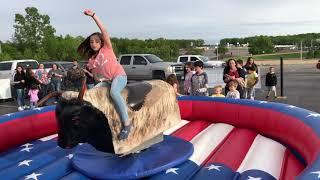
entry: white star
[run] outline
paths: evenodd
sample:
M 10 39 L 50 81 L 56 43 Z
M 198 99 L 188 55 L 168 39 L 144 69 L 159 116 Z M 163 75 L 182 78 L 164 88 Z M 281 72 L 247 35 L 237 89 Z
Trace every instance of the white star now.
M 35 108 L 35 110 L 39 110 L 39 111 L 43 108 Z
M 73 158 L 73 154 L 70 154 L 66 156 L 67 158 L 72 159 Z
M 10 114 L 5 114 L 5 116 L 10 116 L 14 114 L 12 113 L 8 113 Z
M 34 144 L 27 143 L 20 146 L 23 147 L 28 147 Z
M 248 176 L 248 180 L 261 180 L 263 178 L 258 177 L 254 177 Z
M 217 166 L 213 164 L 212 164 L 209 166 L 204 168 L 208 168 L 208 170 L 210 170 L 214 169 L 218 171 L 220 171 L 219 167 L 220 169 L 221 167 L 222 166 Z
M 34 173 L 31 174 L 26 176 L 25 175 L 25 180 L 31 179 L 38 180 L 37 176 L 43 175 L 39 173 L 40 174 Z
M 320 114 L 316 113 L 308 113 L 310 114 L 306 117 L 320 117 Z
M 178 173 L 176 171 L 180 168 L 171 168 L 166 170 L 166 174 L 171 173 L 177 174 L 178 176 Z
M 318 177 L 316 178 L 320 178 L 320 171 L 317 171 L 309 173 L 312 174 L 318 174 Z
M 296 108 L 296 106 L 290 105 L 286 107 L 290 108 Z
M 267 101 L 259 101 L 259 104 L 269 103 Z
M 19 162 L 18 166 L 20 166 L 24 165 L 29 166 L 29 163 L 33 160 L 26 160 Z
M 26 147 L 22 149 L 21 148 L 20 152 L 25 151 L 30 152 L 30 149 L 33 149 L 33 147 Z

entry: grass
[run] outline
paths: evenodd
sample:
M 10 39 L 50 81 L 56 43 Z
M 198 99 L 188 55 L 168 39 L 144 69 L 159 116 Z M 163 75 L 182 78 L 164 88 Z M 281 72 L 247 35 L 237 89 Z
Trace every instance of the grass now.
M 299 54 L 301 53 L 288 53 L 286 54 L 278 54 L 262 55 L 254 55 L 253 58 L 257 60 L 267 60 L 280 59 L 280 57 L 283 57 L 285 59 L 299 59 L 301 55 Z M 307 56 L 307 52 L 303 52 L 305 53 L 302 53 L 302 57 L 305 58 Z

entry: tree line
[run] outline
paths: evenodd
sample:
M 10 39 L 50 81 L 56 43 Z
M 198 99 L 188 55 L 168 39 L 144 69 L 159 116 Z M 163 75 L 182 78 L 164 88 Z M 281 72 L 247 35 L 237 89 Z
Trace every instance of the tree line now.
M 60 36 L 55 35 L 56 31 L 54 27 L 50 23 L 50 17 L 44 14 L 40 14 L 37 8 L 33 7 L 27 7 L 25 10 L 25 15 L 19 14 L 15 14 L 14 33 L 12 41 L 0 42 L 1 47 L 0 60 L 25 59 L 69 61 L 73 59 L 77 59 L 82 60 L 80 56 L 77 53 L 77 48 L 85 38 L 81 36 L 74 37 L 70 35 Z M 204 45 L 204 40 L 200 39 L 166 39 L 162 38 L 154 39 L 144 39 L 146 40 L 136 39 L 118 38 L 114 37 L 112 40 L 114 50 L 117 56 L 129 53 L 147 53 L 154 54 L 166 61 L 174 61 L 179 55 L 179 49 L 185 49 L 186 53 L 201 54 L 203 50 L 195 48 L 196 47 Z

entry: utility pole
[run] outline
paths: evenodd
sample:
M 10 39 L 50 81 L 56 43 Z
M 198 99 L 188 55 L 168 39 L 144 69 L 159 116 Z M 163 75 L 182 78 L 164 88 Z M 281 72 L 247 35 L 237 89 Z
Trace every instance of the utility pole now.
M 311 39 L 311 46 L 312 56 L 312 60 L 314 58 L 314 54 L 313 45 L 313 39 Z
M 300 56 L 301 62 L 302 60 L 303 49 L 302 45 L 303 45 L 301 40 L 301 49 Z
M 240 56 L 240 48 L 239 50 L 240 46 L 240 43 L 238 41 L 237 44 L 238 48 L 237 46 L 238 52 L 238 56 Z

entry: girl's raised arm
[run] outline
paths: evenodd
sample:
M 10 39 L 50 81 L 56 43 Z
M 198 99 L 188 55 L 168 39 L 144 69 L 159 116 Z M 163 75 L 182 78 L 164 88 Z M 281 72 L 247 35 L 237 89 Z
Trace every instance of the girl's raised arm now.
M 100 30 L 103 36 L 104 41 L 105 45 L 109 48 L 112 48 L 111 40 L 109 35 L 107 31 L 99 17 L 91 10 L 85 10 L 84 13 L 85 15 L 90 16 L 93 18 Z

